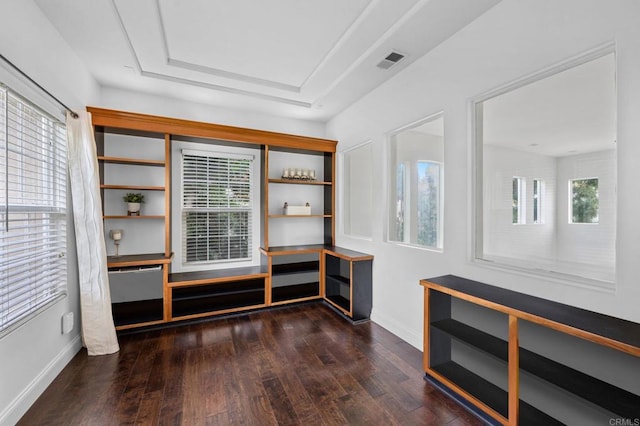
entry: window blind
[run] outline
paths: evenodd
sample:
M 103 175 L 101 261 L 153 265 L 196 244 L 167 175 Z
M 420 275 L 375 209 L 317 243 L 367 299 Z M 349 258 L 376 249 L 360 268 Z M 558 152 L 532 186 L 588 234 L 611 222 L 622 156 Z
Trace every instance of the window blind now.
M 253 183 L 252 172 L 253 157 L 201 151 L 183 150 L 182 173 L 182 224 L 183 264 L 247 260 L 251 260 L 251 212 L 252 206 L 251 191 Z
M 35 106 L 5 88 L 0 88 L 0 333 L 5 332 L 29 317 L 66 292 L 66 162 L 65 127 Z

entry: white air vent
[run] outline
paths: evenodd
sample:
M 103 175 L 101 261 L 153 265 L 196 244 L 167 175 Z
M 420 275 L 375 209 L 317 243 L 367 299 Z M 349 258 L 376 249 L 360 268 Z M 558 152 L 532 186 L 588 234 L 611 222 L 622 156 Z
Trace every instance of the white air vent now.
M 384 58 L 381 62 L 377 64 L 377 68 L 378 67 L 385 70 L 390 68 L 394 65 L 398 63 L 400 61 L 406 56 L 396 51 L 392 51 L 391 53 Z

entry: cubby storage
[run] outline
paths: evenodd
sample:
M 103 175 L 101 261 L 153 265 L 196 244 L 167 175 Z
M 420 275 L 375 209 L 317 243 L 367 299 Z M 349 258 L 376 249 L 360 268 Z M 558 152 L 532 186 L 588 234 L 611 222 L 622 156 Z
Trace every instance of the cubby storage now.
M 319 253 L 305 253 L 303 254 L 273 256 L 271 263 L 271 303 L 272 305 L 295 300 L 301 301 L 316 298 L 320 298 L 320 257 Z
M 637 381 L 625 380 L 626 371 L 640 371 L 640 325 L 611 317 L 453 276 L 445 276 L 423 280 L 425 299 L 425 313 L 424 368 L 427 378 L 449 389 L 495 422 L 502 424 L 559 424 L 612 419 L 634 419 L 640 417 L 640 399 Z M 585 353 L 600 351 L 612 352 L 601 358 L 618 359 L 625 369 L 615 379 L 596 376 L 604 374 L 598 363 L 579 365 Z M 502 372 L 496 377 L 496 364 Z
M 115 255 L 115 247 L 108 231 L 115 229 L 122 230 L 122 239 L 119 245 L 119 255 L 144 254 L 162 252 L 169 256 L 170 251 L 168 235 L 169 223 L 169 182 L 170 164 L 168 160 L 169 136 L 163 133 L 138 131 L 98 125 L 99 117 L 94 120 L 98 159 L 101 194 L 103 206 L 104 229 L 108 255 Z M 122 198 L 128 192 L 141 193 L 144 197 L 140 216 L 131 216 L 127 214 L 127 205 Z
M 263 248 L 268 250 L 270 246 L 283 246 L 316 244 L 333 245 L 335 232 L 334 221 L 335 188 L 334 183 L 335 152 L 309 149 L 293 149 L 282 147 L 267 147 L 265 154 L 265 234 Z M 286 215 L 283 210 L 285 203 L 294 206 L 305 206 L 308 202 L 312 210 L 310 215 Z M 314 172 L 315 179 L 283 178 L 284 170 L 310 170 Z
M 202 314 L 208 314 L 234 310 L 240 308 L 249 308 L 265 306 L 265 284 L 264 279 L 251 279 L 214 284 L 183 287 L 176 287 L 172 289 L 172 313 L 174 319 Z
M 372 256 L 335 247 L 324 251 L 325 281 L 325 290 L 324 297 L 334 307 L 354 321 L 367 320 L 370 316 L 372 305 Z

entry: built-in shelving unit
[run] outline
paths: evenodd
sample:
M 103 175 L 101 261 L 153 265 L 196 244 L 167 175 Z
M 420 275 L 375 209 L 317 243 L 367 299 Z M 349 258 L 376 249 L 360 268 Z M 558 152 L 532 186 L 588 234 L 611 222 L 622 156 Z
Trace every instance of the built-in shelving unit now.
M 333 254 L 340 249 L 333 247 L 335 234 L 335 141 L 139 114 L 88 107 L 92 115 L 96 139 L 107 247 L 113 253 L 113 243 L 108 237 L 109 229 L 124 229 L 120 257 L 109 256 L 107 265 L 115 276 L 150 276 L 151 283 L 135 284 L 137 289 L 148 288 L 150 292 L 138 291 L 134 301 L 126 297 L 114 309 L 119 330 L 312 300 L 321 300 L 325 296 L 325 255 L 328 249 Z M 206 144 L 257 145 L 261 147 L 261 166 L 264 173 L 260 179 L 263 233 L 260 244 L 262 253 L 261 266 L 202 271 L 171 273 L 172 255 L 170 202 L 171 190 L 171 142 L 183 140 L 206 140 Z M 150 202 L 144 206 L 140 216 L 128 216 L 121 199 L 126 192 L 142 192 Z M 315 171 L 316 180 L 282 179 L 283 167 L 297 167 Z M 286 201 L 292 206 L 311 203 L 311 215 L 285 215 L 282 208 Z M 358 315 L 350 307 L 339 311 L 347 316 Z M 145 269 L 160 267 L 161 274 Z M 159 298 L 158 282 L 162 290 Z
M 425 311 L 424 370 L 429 378 L 453 391 L 497 423 L 504 424 L 559 424 L 570 423 L 572 414 L 589 408 L 591 417 L 600 414 L 601 418 L 621 418 L 632 419 L 640 417 L 640 395 L 600 379 L 567 363 L 541 353 L 539 349 L 521 347 L 523 328 L 531 329 L 533 325 L 549 332 L 565 334 L 568 347 L 572 345 L 571 339 L 577 337 L 593 344 L 602 346 L 631 355 L 637 371 L 640 367 L 640 325 L 611 317 L 453 276 L 445 276 L 420 281 L 425 293 Z M 497 335 L 478 328 L 483 311 L 502 324 L 507 336 Z M 538 395 L 553 392 L 557 399 L 566 394 L 566 401 L 573 402 L 575 407 L 563 407 L 562 411 L 544 404 Z M 474 323 L 470 323 L 457 319 L 453 307 L 471 303 L 475 307 Z M 455 344 L 462 345 L 459 349 L 474 359 L 471 369 L 462 364 L 465 356 L 457 354 Z M 521 385 L 535 383 L 535 391 L 521 392 Z M 503 372 L 496 380 L 496 364 Z M 551 416 L 550 411 L 560 412 L 557 419 Z
M 335 147 L 299 147 L 295 149 L 268 146 L 265 150 L 264 177 L 264 239 L 261 247 L 267 250 L 272 246 L 283 246 L 319 244 L 334 245 L 335 239 L 334 209 L 335 203 Z M 282 178 L 284 170 L 290 168 L 313 170 L 316 180 Z M 304 205 L 309 202 L 312 213 L 308 215 L 284 214 L 283 207 L 285 202 L 291 205 Z

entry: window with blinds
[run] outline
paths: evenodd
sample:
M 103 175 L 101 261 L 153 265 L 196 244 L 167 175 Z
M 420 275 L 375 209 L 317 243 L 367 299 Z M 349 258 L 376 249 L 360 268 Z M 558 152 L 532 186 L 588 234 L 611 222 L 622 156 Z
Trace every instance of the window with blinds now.
M 202 151 L 182 150 L 182 234 L 183 264 L 190 264 L 251 260 L 252 187 L 253 183 L 252 172 L 253 157 Z
M 66 293 L 66 166 L 65 126 L 35 106 L 4 88 L 0 88 L 0 333 L 6 332 Z

